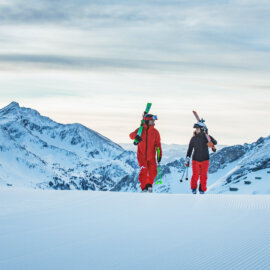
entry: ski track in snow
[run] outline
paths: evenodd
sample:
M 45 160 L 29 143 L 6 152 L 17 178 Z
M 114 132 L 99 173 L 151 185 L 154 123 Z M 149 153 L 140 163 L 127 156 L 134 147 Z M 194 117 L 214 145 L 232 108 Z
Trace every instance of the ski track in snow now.
M 135 269 L 159 270 L 168 269 L 253 269 L 269 269 L 270 261 L 270 195 L 219 195 L 213 194 L 199 195 L 126 193 L 82 191 L 49 191 L 14 188 L 0 189 L 0 270 L 32 270 L 107 269 Z

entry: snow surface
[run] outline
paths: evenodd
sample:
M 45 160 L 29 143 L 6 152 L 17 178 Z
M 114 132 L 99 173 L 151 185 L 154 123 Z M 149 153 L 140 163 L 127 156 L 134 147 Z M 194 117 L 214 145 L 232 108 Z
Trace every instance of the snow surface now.
M 226 186 L 222 185 L 227 176 L 222 177 L 212 185 L 211 184 L 208 188 L 208 193 L 221 193 L 225 194 L 229 193 L 248 194 L 270 194 L 270 170 L 268 169 L 264 169 L 256 172 L 252 172 L 243 177 L 238 179 L 237 183 L 233 183 L 229 184 Z M 228 189 L 232 187 L 235 188 L 239 189 L 236 191 L 231 191 Z M 245 181 L 247 181 L 251 184 L 245 184 Z
M 270 261 L 270 196 L 260 195 L 211 195 L 150 194 L 140 193 L 105 192 L 89 191 L 65 191 L 10 188 L 0 188 L 0 270 L 47 270 L 116 269 L 120 270 L 183 269 L 246 269 L 269 269 Z

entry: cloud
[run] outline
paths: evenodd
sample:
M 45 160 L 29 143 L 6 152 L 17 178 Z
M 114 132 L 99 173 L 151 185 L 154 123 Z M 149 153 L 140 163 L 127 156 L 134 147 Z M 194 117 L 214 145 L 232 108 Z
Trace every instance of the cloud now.
M 223 143 L 234 143 L 243 140 L 243 132 L 250 141 L 262 135 L 269 117 L 270 25 L 270 1 L 233 0 L 209 1 L 166 1 L 104 0 L 96 1 L 55 0 L 38 1 L 0 0 L 0 95 L 3 106 L 11 100 L 23 101 L 23 105 L 34 107 L 62 122 L 81 122 L 115 140 L 126 140 L 126 130 L 135 127 L 146 101 L 152 101 L 161 118 L 159 123 L 165 142 L 185 143 L 191 133 L 181 134 L 189 129 L 194 120 L 190 112 L 195 108 L 207 118 L 210 127 L 214 127 L 220 139 L 232 127 L 231 134 L 226 137 Z M 250 130 L 250 121 L 255 126 Z
M 238 70 L 261 69 L 261 63 L 257 63 L 253 62 L 252 66 L 245 66 L 238 63 L 242 60 L 237 63 L 213 61 L 212 62 L 202 59 L 193 59 L 182 61 L 178 60 L 172 61 L 161 60 L 127 59 L 118 59 L 98 57 L 94 57 L 84 56 L 86 57 L 63 55 L 50 55 L 42 54 L 38 55 L 24 54 L 0 54 L 0 68 L 6 69 L 5 63 L 10 64 L 10 68 L 14 64 L 13 68 L 18 69 L 28 68 L 33 69 L 66 69 L 89 70 L 109 70 L 113 69 L 132 70 L 147 70 L 152 72 L 169 71 L 179 72 L 180 71 L 192 71 L 204 69 L 209 70 Z M 264 68 L 270 68 L 268 65 Z M 223 57 L 219 57 L 220 60 Z
M 8 56 L 1 58 L 3 62 L 13 62 L 17 59 L 18 63 L 22 63 L 23 57 L 25 63 L 31 63 L 48 68 L 48 63 L 53 64 L 59 67 L 73 65 L 77 68 L 92 69 L 92 63 L 96 63 L 98 68 L 103 67 L 114 68 L 132 68 L 148 69 L 163 64 L 165 68 L 187 67 L 191 66 L 203 69 L 214 68 L 235 69 L 267 69 L 269 60 L 270 42 L 270 20 L 268 16 L 270 9 L 270 3 L 259 1 L 254 5 L 252 1 L 182 1 L 143 1 L 139 3 L 134 1 L 26 1 L 22 4 L 19 0 L 7 4 L 0 4 L 0 23 L 6 27 L 0 30 L 2 52 Z M 263 58 L 259 53 L 264 53 Z

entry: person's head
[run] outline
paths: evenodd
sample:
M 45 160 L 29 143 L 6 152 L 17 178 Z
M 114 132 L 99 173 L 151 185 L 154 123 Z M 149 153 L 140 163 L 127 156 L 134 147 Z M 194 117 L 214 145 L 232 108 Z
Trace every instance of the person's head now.
M 155 124 L 155 120 L 151 119 L 152 120 L 148 120 L 148 125 L 150 126 L 154 126 Z
M 195 133 L 197 134 L 201 133 L 201 128 L 195 128 Z
M 203 131 L 202 130 L 206 129 L 206 127 L 204 123 L 200 122 L 196 123 L 195 123 L 193 127 L 194 129 L 195 127 L 194 135 L 199 134 Z
M 146 125 L 150 126 L 154 126 L 155 124 L 155 120 L 156 120 L 158 119 L 156 115 L 148 114 L 147 113 L 144 117 L 144 121 Z

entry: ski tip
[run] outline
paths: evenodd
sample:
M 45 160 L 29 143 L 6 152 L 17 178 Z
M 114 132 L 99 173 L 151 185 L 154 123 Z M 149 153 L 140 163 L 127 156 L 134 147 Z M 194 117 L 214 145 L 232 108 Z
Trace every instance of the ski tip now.
M 144 112 L 149 113 L 150 109 L 151 109 L 152 103 L 147 103 L 146 110 L 146 111 Z

